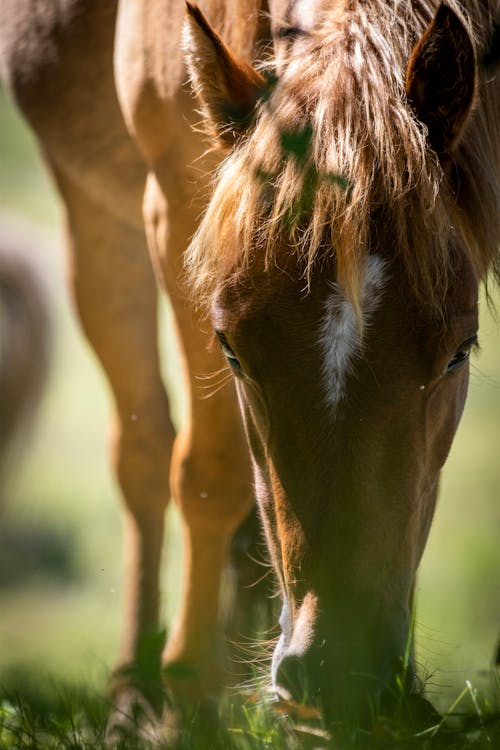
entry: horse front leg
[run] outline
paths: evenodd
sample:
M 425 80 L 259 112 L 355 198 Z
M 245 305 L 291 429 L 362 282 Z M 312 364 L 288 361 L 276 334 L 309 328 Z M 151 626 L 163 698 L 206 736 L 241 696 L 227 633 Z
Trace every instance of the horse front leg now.
M 81 325 L 106 374 L 115 401 L 110 444 L 113 467 L 122 494 L 125 544 L 124 626 L 118 664 L 111 681 L 115 707 L 108 726 L 110 735 L 133 729 L 138 709 L 160 716 L 163 709 L 160 661 L 165 636 L 159 623 L 159 571 L 162 549 L 165 510 L 169 497 L 168 472 L 174 436 L 167 399 L 161 377 L 157 347 L 157 291 L 143 232 L 126 225 L 91 199 L 56 169 L 58 185 L 65 203 L 70 285 Z
M 149 174 L 144 206 L 148 239 L 155 265 L 168 292 L 173 307 L 175 326 L 179 341 L 188 396 L 187 417 L 174 445 L 170 476 L 172 496 L 180 512 L 184 547 L 183 556 L 184 582 L 179 614 L 164 652 L 164 675 L 174 703 L 184 707 L 207 706 L 220 692 L 222 681 L 222 635 L 220 605 L 222 575 L 227 565 L 232 537 L 253 506 L 250 463 L 240 417 L 235 388 L 229 371 L 206 321 L 197 316 L 183 281 L 182 256 L 193 227 L 192 179 L 179 179 L 179 170 L 163 169 L 172 163 L 167 159 L 159 161 L 158 170 Z

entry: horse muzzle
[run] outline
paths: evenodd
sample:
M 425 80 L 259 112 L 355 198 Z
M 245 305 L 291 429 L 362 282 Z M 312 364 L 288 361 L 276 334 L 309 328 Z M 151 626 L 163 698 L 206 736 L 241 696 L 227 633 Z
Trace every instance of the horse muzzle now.
M 306 626 L 299 616 L 298 627 L 285 627 L 274 652 L 272 667 L 272 680 L 275 693 L 282 700 L 319 708 L 326 722 L 347 721 L 362 725 L 370 725 L 377 716 L 393 713 L 415 688 L 415 674 L 412 659 L 406 646 L 404 626 L 374 626 L 360 611 L 356 623 L 345 621 L 341 623 L 321 615 Z M 287 613 L 284 618 L 286 626 L 288 618 Z M 283 610 L 288 613 L 287 604 Z

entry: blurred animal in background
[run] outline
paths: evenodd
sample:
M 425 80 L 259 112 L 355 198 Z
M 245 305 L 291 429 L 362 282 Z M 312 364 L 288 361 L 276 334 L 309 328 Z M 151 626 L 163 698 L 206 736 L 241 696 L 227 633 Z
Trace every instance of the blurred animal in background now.
M 24 235 L 18 239 L 12 231 L 4 231 L 4 226 L 0 223 L 0 501 L 7 474 L 16 464 L 34 421 L 48 370 L 50 343 L 50 319 L 47 292 L 29 251 L 34 249 L 25 246 Z

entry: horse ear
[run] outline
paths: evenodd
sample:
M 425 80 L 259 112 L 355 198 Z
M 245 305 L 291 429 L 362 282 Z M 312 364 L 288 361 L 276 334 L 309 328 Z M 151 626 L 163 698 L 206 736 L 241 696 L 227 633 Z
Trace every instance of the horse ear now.
M 449 7 L 443 3 L 439 7 L 433 20 L 413 50 L 406 72 L 406 90 L 408 98 L 418 117 L 427 126 L 430 145 L 440 156 L 449 153 L 458 142 L 474 103 L 476 87 L 477 68 L 474 47 L 468 32 L 458 15 Z
M 184 47 L 191 79 L 194 89 L 200 100 L 212 134 L 218 143 L 224 147 L 232 147 L 237 139 L 246 132 L 251 122 L 255 107 L 266 87 L 266 79 L 247 62 L 236 57 L 209 23 L 196 4 L 186 1 L 187 17 L 184 33 Z

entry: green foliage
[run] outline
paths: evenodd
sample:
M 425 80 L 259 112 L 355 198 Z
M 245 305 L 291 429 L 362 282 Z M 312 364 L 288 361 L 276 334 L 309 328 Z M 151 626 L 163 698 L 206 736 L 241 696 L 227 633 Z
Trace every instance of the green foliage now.
M 296 130 L 281 130 L 280 135 L 280 144 L 283 160 L 290 159 L 295 161 L 301 173 L 302 185 L 300 194 L 286 214 L 283 221 L 285 231 L 290 231 L 308 221 L 314 206 L 314 202 L 320 185 L 325 182 L 333 186 L 346 195 L 347 201 L 349 201 L 354 187 L 352 183 L 346 176 L 332 172 L 319 172 L 310 157 L 313 146 L 313 129 L 309 123 L 304 128 Z M 273 202 L 274 187 L 278 175 L 267 172 L 261 165 L 255 171 L 255 178 L 263 184 L 264 192 L 269 203 Z
M 272 705 L 261 702 L 243 702 L 235 697 L 226 699 L 215 722 L 209 726 L 193 716 L 174 744 L 171 740 L 153 742 L 141 739 L 135 734 L 125 735 L 116 746 L 117 750 L 220 750 L 344 750 L 349 747 L 369 750 L 480 750 L 493 749 L 500 746 L 500 715 L 477 692 L 469 681 L 441 721 L 418 732 L 408 732 L 380 716 L 369 731 L 354 727 L 334 726 L 329 740 L 320 725 L 305 721 L 299 722 L 284 714 L 277 714 Z M 112 704 L 100 694 L 79 685 L 73 685 L 27 672 L 12 672 L 0 686 L 0 750 L 100 750 L 105 748 L 106 722 Z M 460 712 L 468 699 L 470 710 Z
M 281 148 L 284 154 L 294 157 L 300 165 L 306 162 L 311 150 L 312 144 L 313 130 L 311 125 L 307 125 L 304 129 L 296 131 L 287 131 L 283 130 L 280 134 L 280 140 Z

